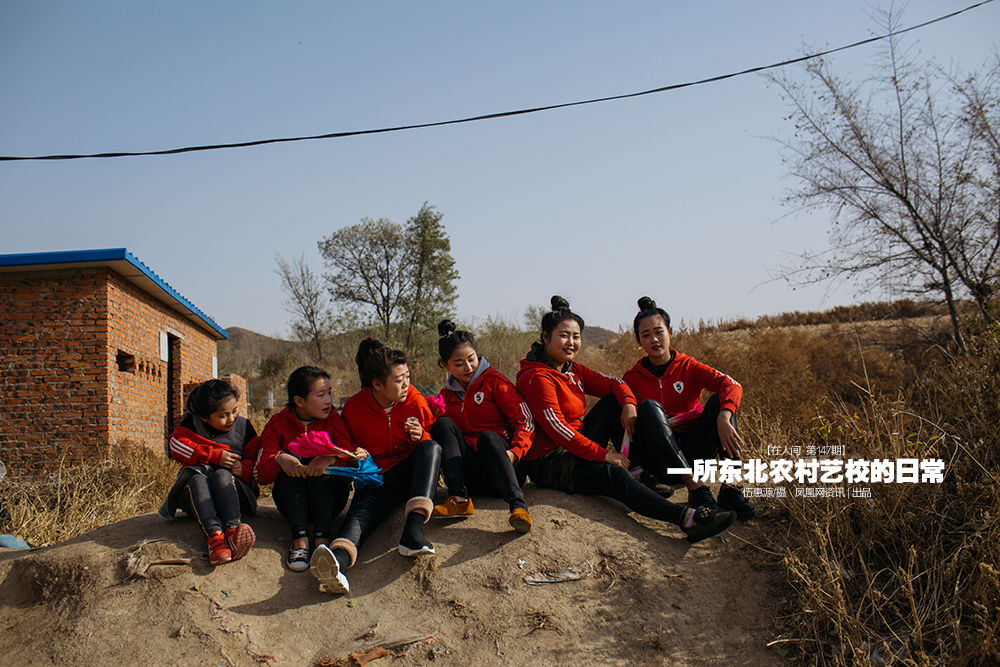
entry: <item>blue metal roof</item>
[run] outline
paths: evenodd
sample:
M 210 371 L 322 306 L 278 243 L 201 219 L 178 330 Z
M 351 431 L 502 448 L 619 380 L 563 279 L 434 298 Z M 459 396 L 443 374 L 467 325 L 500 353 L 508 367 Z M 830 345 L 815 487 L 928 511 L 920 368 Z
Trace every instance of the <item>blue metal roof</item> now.
M 51 267 L 56 268 L 72 268 L 82 266 L 107 266 L 158 299 L 177 307 L 194 323 L 213 332 L 218 340 L 229 339 L 225 330 L 179 293 L 125 248 L 93 250 L 11 254 L 0 255 L 0 272 L 17 268 L 30 268 L 34 270 Z

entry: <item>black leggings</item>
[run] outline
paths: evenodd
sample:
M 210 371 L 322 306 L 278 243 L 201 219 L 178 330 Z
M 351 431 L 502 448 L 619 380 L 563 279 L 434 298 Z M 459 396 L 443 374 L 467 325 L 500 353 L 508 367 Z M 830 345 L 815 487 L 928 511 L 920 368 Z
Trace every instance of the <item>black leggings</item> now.
M 536 483 L 574 493 L 605 496 L 614 498 L 641 515 L 682 526 L 687 507 L 670 502 L 637 480 L 625 468 L 602 461 L 588 461 L 564 451 L 557 450 L 541 459 L 527 462 L 528 473 Z M 654 440 L 649 437 L 637 449 L 634 444 L 629 454 L 657 468 L 678 467 L 686 464 L 683 457 L 669 441 L 669 428 L 664 432 L 658 425 L 659 418 L 653 406 L 646 406 L 644 402 L 636 423 L 637 439 L 640 432 L 657 435 L 660 440 Z M 607 396 L 596 404 L 585 417 L 581 433 L 604 447 L 614 439 L 615 445 L 620 445 L 623 432 L 620 422 L 620 408 L 613 396 Z
M 712 395 L 706 403 L 702 412 L 689 430 L 684 432 L 675 432 L 676 437 L 683 451 L 689 460 L 725 458 L 732 458 L 722 448 L 721 442 L 718 431 L 717 421 L 720 410 L 720 400 L 717 393 Z M 735 429 L 737 426 L 737 419 L 734 413 L 729 421 Z
M 437 482 L 441 461 L 441 446 L 432 439 L 417 444 L 410 456 L 384 473 L 382 485 L 358 490 L 352 501 L 339 536 L 348 540 L 359 547 L 398 504 L 408 499 L 417 497 L 432 498 Z
M 234 527 L 241 522 L 241 509 L 251 514 L 254 510 L 244 498 L 246 494 L 239 491 L 237 485 L 244 483 L 234 477 L 229 469 L 213 466 L 200 466 L 199 470 L 193 472 L 179 497 L 180 507 L 186 514 L 195 518 L 206 535 Z
M 463 435 L 456 422 L 447 417 L 440 417 L 432 427 L 431 433 L 435 440 L 441 444 L 442 452 L 441 471 L 450 496 L 469 497 L 471 491 L 478 495 L 498 496 L 507 502 L 511 512 L 517 507 L 527 509 L 522 488 L 522 480 L 507 455 L 510 444 L 495 432 L 485 431 L 477 438 L 475 450 L 468 446 Z
M 288 523 L 292 534 L 292 539 L 309 538 L 309 527 L 312 523 L 314 539 L 330 539 L 332 535 L 332 524 L 334 519 L 346 505 L 350 491 L 350 483 L 345 478 L 327 475 L 297 478 L 288 476 L 284 472 L 280 472 L 273 485 L 272 496 L 276 506 Z

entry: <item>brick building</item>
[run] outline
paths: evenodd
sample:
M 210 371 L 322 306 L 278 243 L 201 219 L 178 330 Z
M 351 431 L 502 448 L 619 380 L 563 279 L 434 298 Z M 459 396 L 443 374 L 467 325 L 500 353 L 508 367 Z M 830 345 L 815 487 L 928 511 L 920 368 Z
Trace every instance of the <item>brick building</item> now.
M 217 376 L 217 341 L 228 338 L 225 331 L 124 248 L 87 251 L 0 255 L 0 458 L 10 469 L 49 468 L 62 459 L 71 464 L 108 453 L 110 445 L 125 442 L 162 448 L 167 434 L 182 419 L 184 398 L 194 384 Z M 246 381 L 237 375 L 228 378 L 240 391 L 245 411 Z

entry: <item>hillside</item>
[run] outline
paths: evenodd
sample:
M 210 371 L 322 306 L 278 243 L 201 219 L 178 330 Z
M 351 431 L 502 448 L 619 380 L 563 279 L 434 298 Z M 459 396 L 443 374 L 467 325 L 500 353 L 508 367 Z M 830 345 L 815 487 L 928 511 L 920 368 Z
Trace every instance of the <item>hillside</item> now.
M 748 559 L 754 554 L 741 540 L 757 540 L 755 527 L 737 524 L 729 535 L 689 546 L 675 528 L 626 514 L 616 502 L 529 487 L 528 498 L 536 522 L 534 531 L 521 537 L 506 528 L 506 509 L 499 500 L 483 500 L 474 516 L 460 522 L 433 521 L 426 531 L 439 553 L 411 563 L 393 550 L 402 520 L 398 514 L 383 525 L 362 548 L 359 564 L 349 572 L 354 601 L 318 592 L 313 577 L 283 569 L 282 556 L 287 544 L 286 528 L 269 501 L 255 522 L 258 546 L 243 560 L 215 568 L 208 565 L 201 536 L 192 520 L 165 521 L 153 514 L 127 519 L 50 548 L 0 555 L 0 650 L 8 664 L 150 664 L 302 665 L 345 656 L 356 649 L 423 639 L 392 665 L 423 664 L 438 657 L 445 664 L 766 664 L 775 657 L 764 647 L 774 636 L 774 603 L 769 593 L 769 574 Z M 523 582 L 529 573 L 562 571 L 581 565 L 586 576 L 581 580 L 533 586 Z

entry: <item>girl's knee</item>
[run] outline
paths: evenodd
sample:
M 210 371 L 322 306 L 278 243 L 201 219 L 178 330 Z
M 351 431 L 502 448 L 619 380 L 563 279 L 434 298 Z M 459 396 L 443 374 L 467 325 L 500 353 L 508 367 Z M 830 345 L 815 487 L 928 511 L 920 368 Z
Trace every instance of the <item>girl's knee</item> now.
M 507 444 L 501 436 L 494 432 L 490 431 L 485 431 L 477 439 L 477 450 L 482 453 L 505 453 L 507 449 Z

